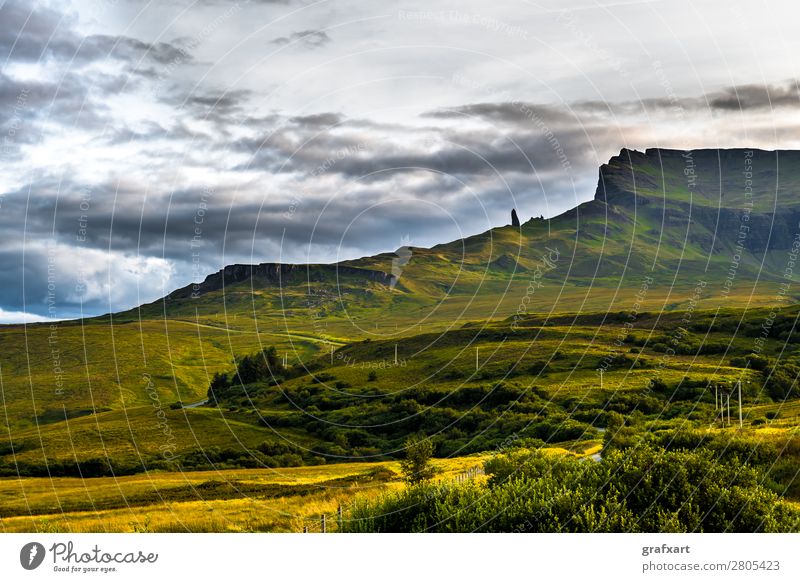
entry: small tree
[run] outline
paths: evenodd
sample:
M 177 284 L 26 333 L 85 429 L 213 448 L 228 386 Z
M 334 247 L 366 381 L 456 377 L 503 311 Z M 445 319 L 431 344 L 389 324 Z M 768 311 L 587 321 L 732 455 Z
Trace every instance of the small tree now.
M 411 436 L 405 441 L 406 458 L 400 462 L 401 468 L 405 479 L 409 484 L 414 485 L 420 483 L 433 477 L 435 470 L 430 461 L 434 451 L 434 445 L 429 439 L 423 436 Z
M 217 403 L 221 397 L 223 392 L 228 389 L 230 385 L 227 374 L 215 373 L 213 376 L 207 392 L 207 396 L 209 401 L 215 404 Z
M 268 381 L 284 373 L 285 370 L 274 347 L 270 346 L 254 354 L 245 356 L 237 361 L 237 371 L 234 379 L 237 383 L 242 385 L 265 381 Z

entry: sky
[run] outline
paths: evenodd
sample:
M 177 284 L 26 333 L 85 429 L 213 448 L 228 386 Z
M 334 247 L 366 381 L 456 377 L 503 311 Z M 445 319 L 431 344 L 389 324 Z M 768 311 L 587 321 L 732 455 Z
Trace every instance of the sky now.
M 233 263 L 330 262 L 391 251 L 405 245 L 431 246 L 508 224 L 513 207 L 524 221 L 533 216 L 552 217 L 594 197 L 598 167 L 622 149 L 727 147 L 800 148 L 796 23 L 800 10 L 793 2 L 666 1 L 480 1 L 140 0 L 0 1 L 0 323 L 72 318 L 122 310 L 153 300 Z

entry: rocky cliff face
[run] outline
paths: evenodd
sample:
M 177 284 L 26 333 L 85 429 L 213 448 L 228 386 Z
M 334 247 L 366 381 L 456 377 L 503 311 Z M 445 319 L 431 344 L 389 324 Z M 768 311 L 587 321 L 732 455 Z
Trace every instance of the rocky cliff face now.
M 198 296 L 253 279 L 255 285 L 280 287 L 311 282 L 328 282 L 335 283 L 343 279 L 362 281 L 365 285 L 372 282 L 389 286 L 392 280 L 392 275 L 382 271 L 332 264 L 311 264 L 305 265 L 274 263 L 263 263 L 254 265 L 240 264 L 229 265 L 209 276 L 200 284 L 193 284 L 177 290 L 169 295 L 167 299 L 179 299 Z
M 746 250 L 755 253 L 792 248 L 794 238 L 800 231 L 800 151 L 769 151 L 739 148 L 735 149 L 708 149 L 687 151 L 664 149 L 649 149 L 644 152 L 625 149 L 600 167 L 595 201 L 636 212 L 646 218 L 659 221 L 665 227 L 684 227 L 690 240 L 700 241 L 714 245 L 716 251 L 728 241 L 739 241 Z

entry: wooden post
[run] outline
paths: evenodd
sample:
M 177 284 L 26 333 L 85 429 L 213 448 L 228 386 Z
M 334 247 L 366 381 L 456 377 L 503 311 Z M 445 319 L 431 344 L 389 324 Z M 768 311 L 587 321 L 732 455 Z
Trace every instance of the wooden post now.
M 394 359 L 394 364 L 397 365 L 398 365 L 398 344 L 395 344 Z
M 321 532 L 323 533 L 327 533 L 326 518 L 325 514 L 321 514 Z
M 341 505 L 339 505 L 337 511 L 338 530 L 342 532 L 343 526 L 343 509 Z
M 604 371 L 602 368 L 599 370 L 600 378 L 600 389 L 602 392 L 603 388 L 603 377 Z
M 309 527 L 305 526 L 303 528 L 303 533 L 308 533 L 308 528 Z
M 334 347 L 331 343 L 331 349 L 330 354 L 331 364 L 335 363 L 334 362 Z
M 476 346 L 475 359 L 475 368 L 477 372 L 479 369 L 479 348 L 480 347 Z

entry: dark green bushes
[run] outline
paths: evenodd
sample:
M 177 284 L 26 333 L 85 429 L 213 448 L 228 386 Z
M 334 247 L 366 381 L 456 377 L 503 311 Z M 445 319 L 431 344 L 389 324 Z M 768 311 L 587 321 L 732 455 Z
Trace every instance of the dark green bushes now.
M 570 457 L 552 457 L 523 449 L 488 461 L 485 468 L 489 478 L 486 484 L 471 482 L 456 485 L 451 483 L 424 484 L 387 495 L 376 501 L 362 501 L 353 508 L 344 526 L 347 531 L 372 532 L 596 532 L 730 532 L 797 531 L 800 512 L 784 503 L 773 493 L 761 485 L 762 476 L 756 469 L 731 465 L 716 460 L 709 452 L 673 451 L 650 447 L 641 447 L 625 451 L 610 451 L 599 464 Z
M 223 373 L 215 373 L 211 380 L 207 394 L 209 401 L 216 404 L 221 400 L 228 398 L 236 391 L 231 389 L 259 382 L 271 385 L 279 384 L 288 370 L 282 364 L 274 347 L 268 347 L 259 352 L 236 359 L 236 372 L 230 376 Z

